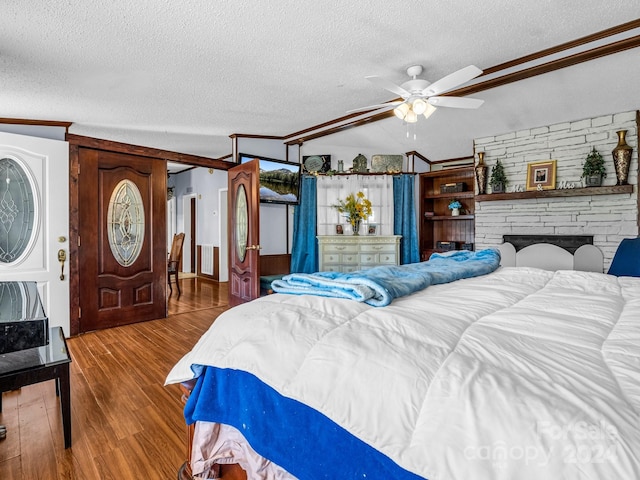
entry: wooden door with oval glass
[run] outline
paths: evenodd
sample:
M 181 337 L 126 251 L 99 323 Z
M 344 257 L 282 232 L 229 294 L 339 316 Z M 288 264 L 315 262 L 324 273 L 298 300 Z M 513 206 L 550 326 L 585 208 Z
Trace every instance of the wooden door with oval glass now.
M 259 163 L 257 159 L 234 167 L 228 170 L 228 181 L 229 229 L 229 305 L 234 306 L 254 299 L 259 296 L 259 252 L 260 248 L 259 241 Z
M 80 332 L 105 328 L 166 317 L 167 269 L 166 228 L 166 162 L 135 156 L 80 147 L 79 156 L 80 171 L 79 180 L 79 272 Z

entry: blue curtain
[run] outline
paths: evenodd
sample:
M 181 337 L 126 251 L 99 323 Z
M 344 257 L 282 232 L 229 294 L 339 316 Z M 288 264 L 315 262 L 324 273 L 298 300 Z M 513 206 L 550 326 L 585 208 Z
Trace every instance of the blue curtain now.
M 305 176 L 302 179 L 300 201 L 299 205 L 295 208 L 291 260 L 291 273 L 313 273 L 318 271 L 318 258 L 316 232 L 317 204 L 316 195 L 316 176 Z
M 402 174 L 394 177 L 393 182 L 394 210 L 394 235 L 403 235 L 400 242 L 401 264 L 415 263 L 420 261 L 414 197 L 414 189 L 415 175 Z

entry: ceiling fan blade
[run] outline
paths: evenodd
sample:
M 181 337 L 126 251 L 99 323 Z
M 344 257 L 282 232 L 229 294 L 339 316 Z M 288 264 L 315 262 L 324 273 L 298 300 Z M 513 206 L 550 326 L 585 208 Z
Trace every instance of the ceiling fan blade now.
M 439 107 L 461 108 L 474 109 L 479 108 L 484 102 L 484 100 L 474 98 L 452 97 L 440 96 L 427 98 L 428 103 L 434 106 Z
M 368 111 L 370 110 L 381 109 L 380 111 L 383 111 L 391 109 L 404 102 L 400 101 L 394 101 L 396 102 L 391 102 L 363 107 L 358 108 L 349 110 L 345 113 L 349 114 L 352 113 Z
M 398 95 L 403 98 L 408 98 L 412 94 L 400 86 L 395 84 L 390 81 L 378 76 L 367 76 L 365 78 L 380 87 Z
M 481 74 L 483 72 L 479 68 L 473 65 L 468 66 L 450 74 L 431 84 L 422 92 L 423 95 L 428 96 L 438 95 L 465 83 Z

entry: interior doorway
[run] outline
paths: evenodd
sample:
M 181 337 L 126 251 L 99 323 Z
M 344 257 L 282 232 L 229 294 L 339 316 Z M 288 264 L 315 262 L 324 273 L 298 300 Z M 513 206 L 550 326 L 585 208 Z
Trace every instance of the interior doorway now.
M 180 164 L 170 164 L 169 189 L 172 189 L 176 200 L 176 233 L 185 232 L 185 237 L 183 247 L 182 266 L 179 270 L 179 278 L 182 295 L 170 295 L 168 299 L 168 311 L 170 315 L 176 312 L 181 313 L 202 308 L 210 294 L 218 290 L 224 293 L 225 304 L 227 285 L 217 285 L 217 281 L 223 284 L 228 281 L 226 239 L 227 233 L 227 173 L 221 169 L 216 170 Z M 225 242 L 220 245 L 220 235 Z M 220 265 L 221 255 L 224 265 Z M 219 253 L 222 246 L 223 254 Z M 219 232 L 222 224 L 222 233 Z M 189 298 L 192 293 L 194 298 Z

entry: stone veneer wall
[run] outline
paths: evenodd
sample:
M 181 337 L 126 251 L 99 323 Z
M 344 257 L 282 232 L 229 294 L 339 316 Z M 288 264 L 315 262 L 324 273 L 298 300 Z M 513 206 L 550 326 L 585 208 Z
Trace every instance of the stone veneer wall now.
M 594 244 L 603 251 L 606 273 L 618 245 L 623 238 L 638 236 L 638 138 L 636 112 L 632 111 L 546 126 L 478 139 L 474 139 L 474 150 L 485 152 L 485 163 L 489 166 L 488 175 L 497 158 L 503 163 L 509 181 L 508 192 L 514 191 L 514 186 L 520 185 L 525 188 L 527 163 L 557 159 L 556 189 L 563 182 L 574 183 L 576 188 L 582 187 L 581 175 L 583 161 L 593 146 L 604 156 L 607 166 L 607 176 L 603 182 L 604 186 L 617 184 L 611 152 L 617 144 L 617 130 L 627 130 L 626 141 L 634 148 L 628 182 L 635 185 L 633 194 L 621 194 L 528 199 L 522 199 L 475 202 L 475 236 L 477 249 L 485 248 L 502 243 L 502 236 L 506 234 L 577 234 L 594 236 Z

